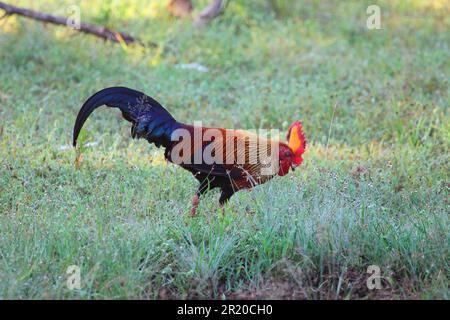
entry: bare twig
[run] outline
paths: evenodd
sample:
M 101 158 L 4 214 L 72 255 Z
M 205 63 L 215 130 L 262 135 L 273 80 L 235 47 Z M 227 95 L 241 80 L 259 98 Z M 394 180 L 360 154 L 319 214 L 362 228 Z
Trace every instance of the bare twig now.
M 213 0 L 205 9 L 200 12 L 199 16 L 195 19 L 194 24 L 195 26 L 199 27 L 203 26 L 218 16 L 223 12 L 225 5 L 222 3 L 225 1 L 219 0 Z
M 127 34 L 111 30 L 107 28 L 86 23 L 80 23 L 79 28 L 74 29 L 85 33 L 94 35 L 98 37 L 118 43 L 122 43 L 123 42 L 127 44 L 133 43 L 137 43 L 144 46 L 157 47 L 157 44 L 151 42 L 146 44 L 142 42 L 142 41 Z M 0 9 L 5 11 L 4 16 L 16 14 L 36 20 L 57 25 L 68 26 L 67 22 L 67 18 L 48 14 L 41 12 L 13 6 L 0 1 Z

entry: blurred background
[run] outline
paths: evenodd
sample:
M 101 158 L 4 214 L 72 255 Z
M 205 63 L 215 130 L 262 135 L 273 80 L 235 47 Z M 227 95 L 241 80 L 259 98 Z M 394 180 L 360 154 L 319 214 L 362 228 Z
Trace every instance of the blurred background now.
M 0 18 L 0 260 L 6 272 L 0 272 L 0 297 L 155 297 L 219 297 L 233 293 L 237 297 L 272 297 L 334 298 L 375 296 L 380 297 L 448 297 L 448 212 L 450 124 L 449 118 L 450 32 L 449 1 L 236 0 L 221 1 L 220 11 L 204 11 L 213 1 L 130 0 L 52 1 L 13 0 L 4 3 L 66 18 L 79 9 L 80 21 L 129 34 L 145 43 L 112 42 L 68 28 L 12 14 Z M 203 215 L 193 225 L 179 224 L 180 212 L 186 211 L 195 182 L 186 172 L 165 164 L 161 152 L 141 141 L 130 140 L 128 127 L 117 112 L 96 112 L 86 123 L 82 136 L 84 147 L 77 153 L 70 146 L 75 117 L 84 100 L 100 89 L 114 85 L 127 86 L 146 93 L 162 103 L 178 119 L 189 124 L 200 119 L 205 126 L 243 129 L 277 128 L 285 133 L 292 120 L 301 120 L 309 143 L 302 170 L 253 192 L 240 194 L 231 202 L 229 218 L 210 221 L 208 216 L 216 216 L 215 198 L 202 204 Z M 350 284 L 374 261 L 397 274 L 389 292 L 352 291 Z M 87 279 L 86 289 L 80 293 L 67 292 L 61 275 L 69 264 L 80 264 Z M 380 29 L 368 29 L 368 5 L 380 7 Z M 304 268 L 302 275 L 287 272 L 287 265 Z M 306 287 L 296 292 L 292 286 L 301 278 Z
M 333 136 L 346 143 L 355 144 L 376 140 L 406 139 L 405 131 L 416 131 L 415 124 L 421 118 L 423 128 L 429 128 L 448 103 L 448 79 L 449 7 L 447 1 L 378 1 L 381 11 L 381 30 L 368 30 L 367 25 L 369 1 L 297 1 L 277 0 L 225 1 L 223 13 L 203 28 L 195 28 L 193 21 L 210 2 L 193 0 L 192 17 L 174 18 L 169 9 L 170 0 L 95 1 L 14 1 L 15 5 L 65 17 L 73 4 L 79 6 L 81 21 L 107 27 L 130 34 L 146 42 L 156 43 L 158 47 L 144 49 L 139 46 L 122 47 L 66 28 L 38 22 L 14 15 L 1 20 L 1 54 L 2 66 L 1 80 L 3 95 L 22 88 L 21 99 L 55 91 L 51 103 L 59 104 L 58 108 L 40 106 L 44 112 L 37 120 L 43 128 L 51 123 L 58 112 L 75 112 L 84 98 L 100 88 L 120 84 L 140 89 L 157 98 L 181 119 L 201 119 L 208 125 L 249 128 L 286 126 L 293 119 L 304 119 L 311 140 L 326 143 L 334 105 L 338 104 Z M 207 67 L 207 72 L 180 69 L 180 65 L 192 63 Z M 64 125 L 70 127 L 72 119 L 65 116 Z M 1 115 L 10 119 L 15 113 Z

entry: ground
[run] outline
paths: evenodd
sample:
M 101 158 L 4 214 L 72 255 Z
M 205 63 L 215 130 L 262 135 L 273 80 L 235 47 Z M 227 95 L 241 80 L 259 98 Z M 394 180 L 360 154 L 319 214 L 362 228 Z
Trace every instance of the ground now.
M 450 142 L 449 91 L 449 11 L 447 1 L 376 1 L 381 10 L 381 30 L 366 29 L 368 2 L 362 1 L 287 1 L 230 1 L 224 13 L 204 29 L 195 29 L 189 20 L 173 19 L 165 10 L 166 1 L 133 0 L 127 4 L 117 1 L 18 1 L 14 4 L 65 16 L 69 5 L 79 3 L 82 21 L 108 26 L 158 44 L 158 49 L 114 44 L 68 29 L 13 16 L 0 21 L 0 298 L 99 298 L 182 298 L 417 299 L 449 299 L 449 146 Z M 302 120 L 308 143 L 303 165 L 293 173 L 234 196 L 222 214 L 217 205 L 218 194 L 214 192 L 201 202 L 197 219 L 187 215 L 197 181 L 186 171 L 164 161 L 162 151 L 142 140 L 131 140 L 129 124 L 121 119 L 119 111 L 103 108 L 96 111 L 84 126 L 79 153 L 70 147 L 75 117 L 84 100 L 99 89 L 119 84 L 143 91 L 164 104 L 176 118 L 187 123 L 201 120 L 205 126 L 243 129 L 276 128 L 286 132 L 292 120 Z M 81 268 L 81 289 L 68 289 L 66 271 L 71 264 Z M 371 274 L 366 271 L 373 264 L 382 272 L 381 289 L 369 290 L 366 283 Z M 207 68 L 207 72 L 178 66 L 193 62 Z M 198 12 L 207 1 L 194 1 Z

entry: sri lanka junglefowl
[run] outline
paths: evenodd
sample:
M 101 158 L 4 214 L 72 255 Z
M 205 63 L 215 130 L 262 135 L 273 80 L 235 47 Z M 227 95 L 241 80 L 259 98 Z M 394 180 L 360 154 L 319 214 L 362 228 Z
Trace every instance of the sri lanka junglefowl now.
M 250 189 L 269 180 L 277 175 L 283 176 L 303 162 L 302 158 L 306 145 L 301 123 L 296 121 L 290 126 L 287 136 L 288 144 L 269 139 L 248 131 L 217 128 L 207 128 L 200 125 L 189 125 L 176 121 L 168 111 L 152 98 L 140 92 L 124 87 L 110 87 L 96 93 L 87 100 L 79 111 L 74 127 L 73 136 L 73 145 L 76 146 L 78 136 L 83 125 L 93 110 L 103 105 L 120 109 L 124 118 L 132 123 L 131 132 L 132 137 L 143 138 L 159 147 L 164 147 L 165 151 L 164 156 L 168 161 L 179 165 L 192 173 L 199 182 L 199 186 L 193 198 L 192 203 L 191 215 L 195 215 L 199 202 L 200 196 L 211 189 L 220 188 L 221 192 L 219 203 L 221 207 L 237 191 L 243 189 Z

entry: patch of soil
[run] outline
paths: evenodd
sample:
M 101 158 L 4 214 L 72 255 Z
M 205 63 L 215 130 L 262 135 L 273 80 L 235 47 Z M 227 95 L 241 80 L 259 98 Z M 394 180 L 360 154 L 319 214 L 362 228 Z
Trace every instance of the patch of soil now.
M 341 277 L 336 273 L 323 276 L 321 281 L 318 277 L 307 279 L 303 276 L 303 281 L 299 281 L 300 277 L 290 275 L 289 277 L 277 278 L 271 277 L 261 283 L 258 287 L 251 290 L 234 292 L 226 295 L 228 299 L 280 299 L 287 300 L 324 299 L 330 300 L 353 299 L 359 300 L 364 299 L 383 300 L 406 299 L 415 299 L 414 288 L 411 280 L 403 279 L 395 279 L 381 278 L 381 289 L 368 289 L 367 282 L 368 274 L 353 270 L 347 270 Z

